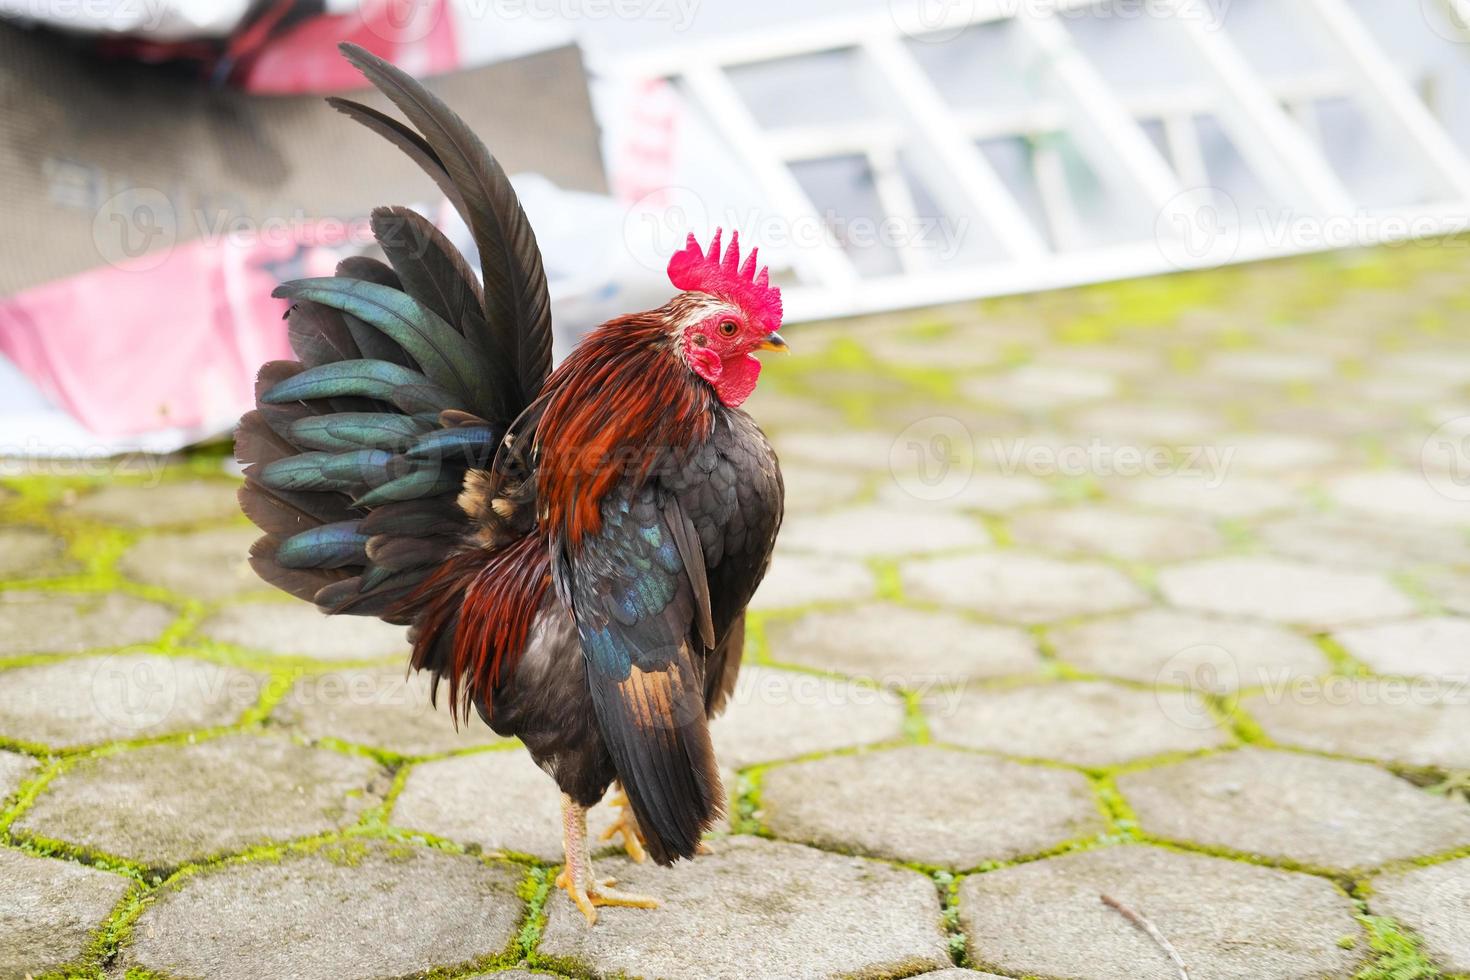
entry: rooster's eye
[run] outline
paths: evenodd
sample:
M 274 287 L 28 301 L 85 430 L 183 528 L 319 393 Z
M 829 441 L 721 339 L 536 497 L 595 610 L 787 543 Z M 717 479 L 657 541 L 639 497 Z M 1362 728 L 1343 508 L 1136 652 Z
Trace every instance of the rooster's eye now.
M 729 337 L 734 336 L 738 330 L 738 326 L 735 321 L 726 319 L 719 324 L 720 333 L 724 336 Z

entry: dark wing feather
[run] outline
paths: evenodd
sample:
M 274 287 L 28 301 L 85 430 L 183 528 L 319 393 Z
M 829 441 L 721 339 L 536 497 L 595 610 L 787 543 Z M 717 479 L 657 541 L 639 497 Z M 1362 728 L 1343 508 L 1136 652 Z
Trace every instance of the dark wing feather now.
M 418 130 L 461 194 L 467 209 L 467 220 L 480 251 L 486 301 L 485 314 L 493 347 L 513 368 L 518 404 L 524 406 L 539 392 L 551 367 L 550 306 L 542 260 L 535 236 L 504 170 L 458 115 L 406 73 L 358 46 L 345 43 L 341 48 L 348 59 L 401 110 Z
M 576 555 L 568 555 L 556 577 L 576 621 L 595 713 L 605 742 L 653 857 L 662 864 L 695 854 L 701 835 L 719 815 L 723 799 L 705 714 L 704 653 L 693 633 L 696 610 L 695 592 L 655 485 L 647 484 L 640 489 L 620 488 L 603 504 L 603 526 L 597 534 L 584 537 Z

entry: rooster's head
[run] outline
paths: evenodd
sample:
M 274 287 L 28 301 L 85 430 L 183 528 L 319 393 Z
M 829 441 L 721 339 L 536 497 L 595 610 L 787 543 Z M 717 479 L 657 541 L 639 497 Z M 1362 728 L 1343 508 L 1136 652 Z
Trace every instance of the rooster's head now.
M 754 389 L 762 365 L 753 355 L 758 351 L 786 351 L 788 346 L 777 331 L 781 324 L 782 306 L 779 287 L 770 286 L 766 267 L 756 272 L 757 249 L 753 248 L 741 265 L 737 232 L 721 257 L 721 229 L 717 229 L 706 254 L 691 233 L 685 248 L 672 256 L 667 271 L 674 285 L 685 292 L 673 304 L 680 314 L 672 323 L 676 351 L 694 373 L 709 383 L 723 403 L 734 408 L 743 402 Z

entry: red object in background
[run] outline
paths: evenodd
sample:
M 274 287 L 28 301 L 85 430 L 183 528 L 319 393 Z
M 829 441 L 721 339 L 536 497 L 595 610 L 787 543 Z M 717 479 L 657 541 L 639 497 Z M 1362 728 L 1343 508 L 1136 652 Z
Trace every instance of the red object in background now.
M 248 91 L 269 94 L 339 91 L 362 88 L 362 76 L 336 52 L 338 43 L 350 41 L 420 77 L 452 70 L 459 62 L 454 28 L 447 0 L 363 0 L 358 10 L 350 14 L 318 16 L 291 27 L 240 57 L 241 69 L 234 74 L 237 83 Z

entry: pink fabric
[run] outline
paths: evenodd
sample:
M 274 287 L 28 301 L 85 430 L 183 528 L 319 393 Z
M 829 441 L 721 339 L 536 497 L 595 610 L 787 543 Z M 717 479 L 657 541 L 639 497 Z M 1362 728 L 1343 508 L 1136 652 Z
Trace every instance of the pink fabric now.
M 274 94 L 345 91 L 364 87 L 362 75 L 337 53 L 336 47 L 343 40 L 355 43 L 419 77 L 458 68 L 459 60 L 452 19 L 446 0 L 360 0 L 359 9 L 350 14 L 312 18 L 270 42 L 255 57 L 242 83 L 247 91 Z
M 244 247 L 198 242 L 175 247 L 160 264 L 150 255 L 146 272 L 107 265 L 0 301 L 0 349 L 47 395 L 96 434 L 135 434 L 169 426 L 223 428 L 252 404 L 253 377 L 261 362 L 290 356 L 283 314 L 286 304 L 269 296 L 279 277 L 266 263 L 302 258 L 296 246 L 259 243 Z M 308 249 L 305 274 L 329 274 L 334 257 L 321 249 Z

